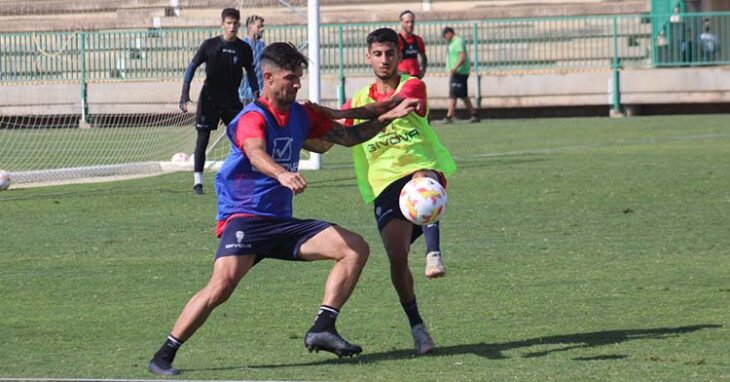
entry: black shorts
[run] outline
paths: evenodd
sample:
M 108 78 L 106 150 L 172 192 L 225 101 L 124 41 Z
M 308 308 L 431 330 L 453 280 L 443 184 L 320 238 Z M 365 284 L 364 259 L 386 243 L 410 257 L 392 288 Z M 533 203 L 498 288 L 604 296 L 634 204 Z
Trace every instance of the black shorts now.
M 196 129 L 201 130 L 216 130 L 220 120 L 226 125 L 242 110 L 242 105 L 238 99 L 237 95 L 230 97 L 212 97 L 204 85 L 199 96 L 196 118 Z
M 399 206 L 399 201 L 400 193 L 405 184 L 412 179 L 412 174 L 396 180 L 385 188 L 374 201 L 374 213 L 379 233 L 382 232 L 387 223 L 394 219 L 398 219 L 408 221 L 403 215 Z M 412 243 L 423 233 L 421 225 L 412 224 L 413 228 L 411 238 Z M 438 172 L 439 178 L 439 182 L 445 186 L 445 180 L 442 174 Z
M 256 263 L 265 258 L 273 258 L 285 260 L 303 260 L 297 257 L 302 244 L 320 232 L 333 225 L 332 223 L 311 219 L 281 219 L 254 217 L 235 217 L 228 221 L 221 236 L 216 258 L 227 256 L 256 255 Z
M 450 82 L 449 98 L 463 98 L 468 96 L 468 87 L 467 85 L 468 75 L 453 73 L 450 78 Z

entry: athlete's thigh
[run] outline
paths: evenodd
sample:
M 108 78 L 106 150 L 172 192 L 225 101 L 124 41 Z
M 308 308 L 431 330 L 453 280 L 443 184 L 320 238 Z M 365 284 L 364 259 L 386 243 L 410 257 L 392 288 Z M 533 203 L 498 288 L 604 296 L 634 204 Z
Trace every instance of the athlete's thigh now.
M 387 254 L 392 259 L 407 257 L 410 250 L 410 245 L 412 241 L 413 229 L 413 225 L 411 222 L 401 219 L 395 218 L 388 221 L 380 232 L 381 238 Z
M 229 256 L 219 257 L 215 260 L 214 265 L 213 273 L 211 277 L 212 280 L 233 282 L 235 285 L 252 268 L 256 259 L 256 255 L 243 255 L 241 256 Z
M 198 101 L 198 106 L 196 114 L 196 128 L 199 130 L 216 130 L 221 116 L 219 107 L 209 95 L 208 97 L 207 91 L 203 90 Z
M 409 235 L 410 242 L 415 241 L 422 233 L 421 227 L 406 220 L 401 211 L 399 205 L 399 199 L 400 193 L 404 185 L 410 181 L 412 176 L 409 175 L 393 182 L 385 188 L 375 200 L 373 204 L 376 223 L 378 230 L 383 238 L 383 231 L 390 222 L 394 220 L 398 220 L 405 224 L 410 226 Z M 386 246 L 386 251 L 395 247 L 390 246 Z M 401 223 L 396 226 L 400 227 Z M 392 242 L 392 239 L 387 242 Z M 397 230 L 399 233 L 401 230 Z
M 358 234 L 336 225 L 332 225 L 308 239 L 300 246 L 299 253 L 300 258 L 306 260 L 321 260 L 325 259 L 340 260 L 345 254 L 343 249 L 367 250 L 367 245 L 362 237 Z
M 242 103 L 237 99 L 229 99 L 225 102 L 222 102 L 220 108 L 220 117 L 224 124 L 227 125 L 239 114 L 243 107 Z

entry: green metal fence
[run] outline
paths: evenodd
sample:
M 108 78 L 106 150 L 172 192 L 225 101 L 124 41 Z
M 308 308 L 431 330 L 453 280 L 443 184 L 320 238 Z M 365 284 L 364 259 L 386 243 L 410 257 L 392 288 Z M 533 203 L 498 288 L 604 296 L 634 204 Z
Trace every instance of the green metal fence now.
M 449 24 L 464 38 L 470 48 L 470 57 L 478 73 L 543 70 L 610 70 L 619 68 L 730 64 L 730 49 L 726 48 L 730 39 L 730 13 L 683 14 L 656 13 L 649 15 L 634 15 L 509 19 L 449 22 L 418 22 L 416 31 L 426 42 L 430 73 L 444 72 L 446 45 L 440 34 L 442 28 Z M 156 79 L 181 79 L 185 69 L 200 43 L 205 39 L 219 34 L 219 28 L 189 28 L 122 31 L 26 33 L 0 33 L 0 82 L 69 81 L 114 81 Z M 339 77 L 368 74 L 370 70 L 365 61 L 365 37 L 371 30 L 383 26 L 397 28 L 396 24 L 323 24 L 320 29 L 320 51 L 321 75 Z M 308 55 L 306 26 L 268 26 L 265 33 L 265 41 L 291 41 Z M 717 40 L 714 52 L 709 53 L 700 39 L 707 23 Z M 197 76 L 205 76 L 201 68 Z

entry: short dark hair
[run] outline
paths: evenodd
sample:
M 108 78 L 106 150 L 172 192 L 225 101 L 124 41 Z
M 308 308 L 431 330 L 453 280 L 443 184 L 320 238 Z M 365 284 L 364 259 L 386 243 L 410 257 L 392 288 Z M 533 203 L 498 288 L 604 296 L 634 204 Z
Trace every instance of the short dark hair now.
M 257 21 L 265 22 L 265 19 L 262 17 L 258 15 L 251 15 L 246 19 L 245 24 L 247 26 L 254 24 Z
M 408 10 L 404 10 L 406 11 L 401 12 L 399 16 L 399 20 L 402 20 L 404 16 L 409 14 L 413 16 L 415 19 L 415 15 L 412 11 Z
M 222 21 L 226 19 L 227 18 L 232 18 L 237 20 L 240 21 L 240 13 L 237 9 L 231 8 L 225 8 L 224 10 L 223 8 L 221 15 L 221 19 Z
M 398 36 L 397 32 L 390 28 L 385 27 L 377 29 L 369 33 L 367 37 L 367 44 L 368 50 L 373 43 L 393 43 L 397 48 L 398 44 Z
M 446 35 L 446 33 L 451 33 L 455 34 L 455 32 L 453 28 L 449 26 L 447 26 L 443 28 L 441 34 L 442 37 Z
M 282 69 L 293 71 L 299 68 L 306 69 L 308 66 L 308 60 L 292 43 L 276 42 L 266 46 L 263 51 L 260 59 L 262 66 L 269 65 L 273 65 Z

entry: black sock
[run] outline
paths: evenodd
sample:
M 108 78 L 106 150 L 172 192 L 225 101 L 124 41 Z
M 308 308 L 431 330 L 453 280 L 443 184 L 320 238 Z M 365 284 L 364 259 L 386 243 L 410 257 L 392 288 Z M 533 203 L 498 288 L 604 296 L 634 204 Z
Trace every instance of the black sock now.
M 401 301 L 401 304 L 404 310 L 408 317 L 409 323 L 411 327 L 423 323 L 423 321 L 419 313 L 416 298 L 414 298 L 411 302 L 405 303 Z
M 435 223 L 426 225 L 422 227 L 424 237 L 426 246 L 426 254 L 433 252 L 440 252 L 440 222 Z
M 165 342 L 162 346 L 155 354 L 153 358 L 153 361 L 159 360 L 164 361 L 171 363 L 173 362 L 177 352 L 180 347 L 184 342 L 179 340 L 175 337 L 169 334 Z
M 205 164 L 206 156 L 206 151 L 210 136 L 211 130 L 197 130 L 197 136 L 196 145 L 194 151 L 194 172 L 203 172 Z
M 310 331 L 316 332 L 320 332 L 325 331 L 330 329 L 334 329 L 336 319 L 339 313 L 339 310 L 333 307 L 325 305 L 321 305 L 316 317 L 313 325 Z

